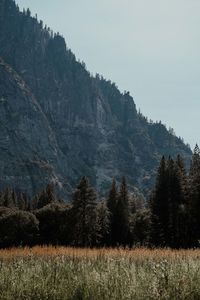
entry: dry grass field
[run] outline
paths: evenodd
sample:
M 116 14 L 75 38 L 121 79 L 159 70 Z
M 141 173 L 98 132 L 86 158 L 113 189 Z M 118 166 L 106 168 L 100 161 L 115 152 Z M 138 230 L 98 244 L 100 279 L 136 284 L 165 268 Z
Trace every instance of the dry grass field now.
M 159 250 L 137 249 L 131 250 L 125 249 L 84 249 L 57 247 L 36 247 L 32 248 L 15 248 L 7 250 L 0 250 L 0 299 L 9 300 L 48 299 L 65 300 L 76 300 L 86 299 L 90 300 L 131 299 L 200 299 L 200 250 Z

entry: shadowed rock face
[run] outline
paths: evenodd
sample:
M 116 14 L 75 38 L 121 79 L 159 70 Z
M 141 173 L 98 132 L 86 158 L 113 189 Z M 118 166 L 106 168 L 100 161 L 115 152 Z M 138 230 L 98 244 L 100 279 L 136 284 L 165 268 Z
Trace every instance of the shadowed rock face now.
M 50 180 L 57 182 L 62 193 L 67 193 L 82 175 L 87 175 L 100 192 L 107 188 L 113 176 L 119 178 L 125 174 L 128 182 L 146 192 L 151 185 L 154 178 L 154 173 L 161 155 L 175 155 L 179 153 L 189 160 L 192 151 L 178 138 L 169 133 L 161 123 L 151 124 L 142 115 L 137 113 L 133 99 L 128 93 L 122 94 L 114 84 L 98 76 L 94 78 L 87 72 L 83 64 L 77 62 L 72 52 L 67 48 L 64 40 L 61 36 L 53 34 L 27 12 L 22 14 L 12 0 L 0 0 L 0 64 L 0 186 L 12 185 L 19 189 L 26 190 L 32 195 L 43 187 Z
M 49 181 L 49 175 L 55 181 L 59 182 L 61 173 L 60 168 L 62 157 L 53 132 L 46 117 L 37 101 L 23 80 L 18 76 L 16 72 L 0 58 L 0 159 L 0 172 L 1 176 L 0 185 L 1 187 L 9 185 L 13 185 L 24 190 L 28 189 L 31 195 L 36 189 L 40 188 Z

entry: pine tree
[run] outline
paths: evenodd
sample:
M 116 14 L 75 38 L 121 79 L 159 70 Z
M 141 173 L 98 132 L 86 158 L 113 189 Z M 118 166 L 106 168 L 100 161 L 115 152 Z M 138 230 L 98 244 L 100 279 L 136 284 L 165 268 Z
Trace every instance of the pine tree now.
M 177 175 L 179 182 L 179 201 L 177 219 L 176 238 L 178 246 L 181 247 L 187 248 L 189 246 L 190 242 L 190 217 L 189 198 L 188 179 L 185 168 L 183 158 L 179 155 L 178 154 L 175 164 Z
M 193 246 L 197 246 L 199 245 L 200 235 L 200 150 L 198 146 L 199 145 L 196 145 L 194 150 L 190 169 L 189 178 L 190 201 L 190 219 L 191 229 L 190 233 L 192 237 L 193 242 Z
M 117 237 L 116 218 L 116 210 L 118 198 L 118 194 L 117 190 L 116 183 L 115 179 L 113 179 L 112 184 L 107 201 L 107 205 L 109 212 L 109 222 L 110 226 L 109 233 L 109 244 L 113 246 L 115 245 L 117 241 Z
M 124 245 L 124 246 L 128 243 L 129 229 L 129 198 L 127 186 L 125 177 L 123 177 L 122 180 L 118 197 L 118 200 L 116 205 L 115 222 L 115 227 L 117 238 L 116 240 L 119 245 Z
M 13 193 L 12 189 L 8 187 L 8 188 L 5 189 L 2 196 L 3 198 L 3 206 L 10 208 L 14 208 L 15 206 L 15 204 L 13 198 Z
M 73 195 L 72 207 L 73 227 L 73 241 L 74 245 L 83 246 L 85 247 L 94 245 L 96 242 L 97 229 L 96 202 L 96 194 L 95 190 L 91 187 L 87 178 L 86 177 L 82 177 Z
M 0 191 L 0 206 L 4 206 L 4 202 L 3 193 L 4 192 Z
M 164 155 L 161 160 L 160 165 L 158 169 L 155 187 L 152 193 L 150 200 L 150 207 L 152 219 L 151 221 L 152 225 L 151 234 L 151 239 L 152 243 L 156 246 L 166 246 L 168 237 L 169 210 L 168 195 L 168 178 L 167 174 L 166 161 Z
M 20 193 L 20 194 L 17 201 L 17 205 L 20 210 L 28 210 L 29 204 L 29 202 L 26 194 L 24 193 Z
M 49 204 L 57 201 L 54 190 L 54 185 L 51 183 L 49 183 L 46 188 L 46 189 L 41 192 L 38 196 L 38 200 L 37 207 L 39 209 Z
M 174 159 L 169 158 L 168 163 L 168 192 L 169 214 L 169 234 L 167 244 L 172 247 L 174 248 L 178 248 L 182 246 L 183 246 L 184 242 L 183 237 L 182 226 L 184 222 L 184 211 L 185 197 L 183 187 L 183 176 L 182 171 L 183 171 L 182 167 L 183 167 L 180 163 L 180 157 L 179 157 L 176 163 L 172 160 Z
M 26 10 L 26 15 L 27 17 L 31 17 L 31 12 L 29 8 Z
M 15 191 L 13 188 L 12 193 L 12 199 L 13 207 L 17 207 L 17 196 Z
M 98 238 L 97 236 L 98 241 L 98 245 L 103 246 L 109 245 L 108 244 L 109 240 L 110 222 L 110 213 L 105 202 L 103 201 L 97 204 L 97 224 Z
M 39 196 L 37 193 L 31 200 L 30 205 L 30 210 L 36 210 L 38 208 Z
M 182 159 L 179 155 L 175 163 L 170 156 L 166 164 L 165 158 L 163 157 L 159 166 L 157 178 L 155 188 L 152 195 L 151 200 L 152 228 L 152 242 L 157 246 L 169 246 L 174 248 L 183 247 L 187 245 L 186 236 L 186 201 L 186 176 Z

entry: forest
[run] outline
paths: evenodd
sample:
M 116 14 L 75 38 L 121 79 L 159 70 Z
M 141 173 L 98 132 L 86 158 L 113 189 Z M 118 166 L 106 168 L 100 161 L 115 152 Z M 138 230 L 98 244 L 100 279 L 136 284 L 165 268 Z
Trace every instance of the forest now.
M 30 200 L 24 193 L 17 193 L 11 188 L 4 189 L 0 195 L 0 247 L 44 245 L 64 245 L 84 247 L 112 247 L 123 246 L 134 247 L 138 246 L 182 248 L 198 247 L 200 238 L 200 150 L 196 145 L 192 158 L 190 169 L 186 172 L 183 159 L 178 155 L 176 159 L 162 157 L 157 173 L 155 185 L 146 201 L 137 194 L 129 192 L 125 176 L 118 187 L 114 178 L 106 199 L 99 199 L 95 190 L 90 184 L 88 178 L 82 177 L 72 194 L 72 200 L 68 203 L 56 197 L 53 184 L 48 184 L 44 190 Z

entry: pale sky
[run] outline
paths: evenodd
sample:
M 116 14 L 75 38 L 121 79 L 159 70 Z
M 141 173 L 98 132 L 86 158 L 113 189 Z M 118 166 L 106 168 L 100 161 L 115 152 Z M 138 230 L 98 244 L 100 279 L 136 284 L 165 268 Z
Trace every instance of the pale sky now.
M 77 58 L 85 62 L 88 70 L 94 74 L 98 73 L 116 83 L 121 91 L 127 90 L 131 93 L 138 108 L 142 113 L 155 121 L 160 120 L 169 127 L 173 127 L 177 135 L 183 137 L 186 143 L 190 144 L 192 148 L 197 141 L 200 145 L 200 128 L 199 123 L 200 99 L 200 0 L 66 0 L 16 0 L 20 7 L 29 7 L 33 15 L 37 13 L 38 19 L 42 19 L 48 26 L 65 37 L 67 45 L 75 54 Z

